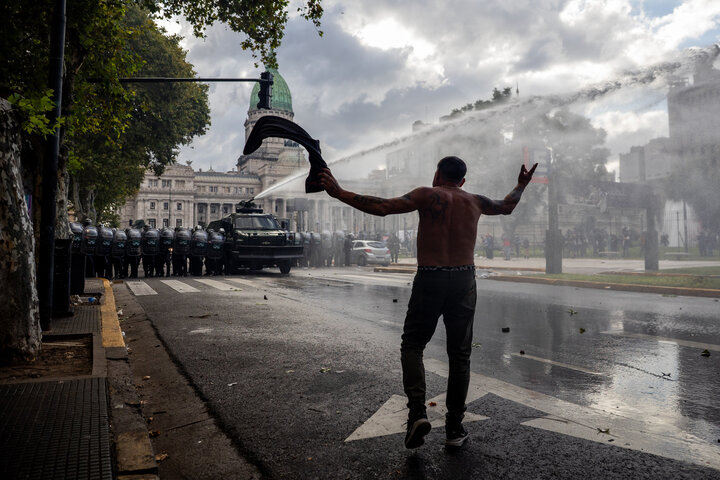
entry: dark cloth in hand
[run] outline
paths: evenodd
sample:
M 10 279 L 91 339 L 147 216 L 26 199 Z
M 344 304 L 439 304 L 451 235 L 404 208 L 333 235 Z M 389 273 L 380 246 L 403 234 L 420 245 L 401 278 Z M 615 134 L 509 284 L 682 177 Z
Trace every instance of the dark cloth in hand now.
M 271 115 L 267 115 L 260 118 L 255 124 L 246 142 L 243 152 L 246 156 L 258 149 L 261 145 L 263 140 L 270 137 L 283 138 L 292 140 L 303 146 L 309 152 L 310 171 L 305 183 L 305 189 L 306 193 L 320 192 L 324 190 L 319 181 L 320 169 L 328 167 L 321 155 L 319 141 L 313 138 L 303 129 L 295 123 L 281 117 Z

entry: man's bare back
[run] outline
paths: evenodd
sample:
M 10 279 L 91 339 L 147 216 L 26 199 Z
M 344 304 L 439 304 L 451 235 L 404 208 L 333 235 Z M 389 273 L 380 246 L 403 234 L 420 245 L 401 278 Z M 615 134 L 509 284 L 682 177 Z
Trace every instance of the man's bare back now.
M 461 188 L 465 180 L 457 181 L 446 180 L 437 170 L 433 182 L 433 187 L 419 187 L 400 197 L 387 199 L 356 194 L 342 189 L 332 175 L 329 169 L 324 169 L 320 176 L 321 183 L 329 195 L 366 213 L 381 216 L 404 213 L 418 210 L 420 219 L 418 230 L 418 265 L 448 267 L 474 265 L 474 250 L 477 232 L 477 224 L 481 214 L 488 215 L 511 214 L 520 199 L 522 192 L 531 179 L 537 163 L 528 171 L 522 165 L 517 186 L 502 200 L 492 200 L 484 196 L 465 192 Z

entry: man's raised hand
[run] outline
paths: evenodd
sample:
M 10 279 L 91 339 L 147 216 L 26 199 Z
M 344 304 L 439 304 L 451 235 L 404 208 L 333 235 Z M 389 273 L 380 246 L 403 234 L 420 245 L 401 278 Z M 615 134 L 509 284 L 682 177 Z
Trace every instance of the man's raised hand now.
M 518 184 L 522 185 L 523 187 L 528 185 L 532 178 L 533 174 L 535 170 L 539 163 L 535 163 L 532 168 L 528 171 L 523 163 L 522 167 L 521 165 L 521 170 L 518 179 Z

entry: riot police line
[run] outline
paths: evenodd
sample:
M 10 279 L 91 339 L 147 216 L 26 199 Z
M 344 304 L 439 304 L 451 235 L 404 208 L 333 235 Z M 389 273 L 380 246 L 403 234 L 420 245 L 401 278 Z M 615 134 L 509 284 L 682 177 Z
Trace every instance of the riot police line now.
M 99 277 L 111 279 L 138 278 L 141 265 L 144 277 L 155 277 L 217 275 L 228 273 L 224 230 L 205 230 L 198 226 L 191 230 L 185 227 L 155 229 L 150 227 L 118 229 L 100 225 L 95 226 L 87 222 L 83 224 L 71 222 L 71 294 L 83 294 L 85 277 Z M 350 266 L 353 235 L 339 230 L 332 232 L 326 230 L 321 232 L 295 232 L 295 245 L 303 245 L 303 255 L 295 264 L 300 267 Z
M 71 294 L 82 294 L 84 290 L 84 277 L 99 277 L 111 279 L 138 278 L 141 266 L 145 277 L 162 277 L 196 275 L 221 275 L 224 271 L 224 232 L 206 231 L 197 226 L 192 232 L 189 228 L 178 227 L 174 230 L 168 228 L 156 229 L 151 227 L 119 229 L 111 228 L 101 225 L 95 226 L 87 222 L 83 224 L 74 222 L 70 224 L 72 233 L 71 252 Z

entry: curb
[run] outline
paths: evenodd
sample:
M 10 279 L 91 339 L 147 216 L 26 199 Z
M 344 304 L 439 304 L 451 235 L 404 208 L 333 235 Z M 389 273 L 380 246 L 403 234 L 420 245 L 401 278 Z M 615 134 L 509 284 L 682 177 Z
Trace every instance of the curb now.
M 110 404 L 110 421 L 118 479 L 157 479 L 158 466 L 149 436 L 146 423 L 140 409 L 141 404 L 134 383 L 128 359 L 128 354 L 121 330 L 111 283 L 107 279 L 103 279 L 105 294 L 101 308 L 102 344 L 106 352 L 107 373 Z
M 571 286 L 583 288 L 606 289 L 620 291 L 626 291 L 642 293 L 654 293 L 668 295 L 692 296 L 716 298 L 720 298 L 720 290 L 714 289 L 697 289 L 678 287 L 673 287 L 653 286 L 633 284 L 623 284 L 600 282 L 562 280 L 556 279 L 535 278 L 526 276 L 495 276 L 486 278 L 489 280 L 526 283 L 545 284 L 563 286 Z

